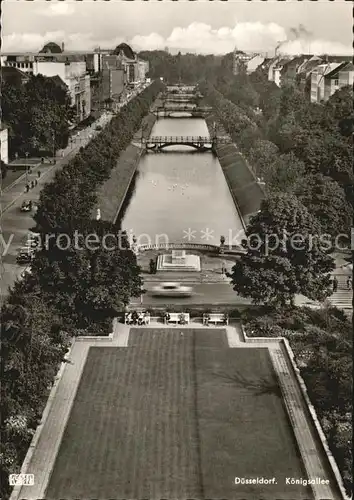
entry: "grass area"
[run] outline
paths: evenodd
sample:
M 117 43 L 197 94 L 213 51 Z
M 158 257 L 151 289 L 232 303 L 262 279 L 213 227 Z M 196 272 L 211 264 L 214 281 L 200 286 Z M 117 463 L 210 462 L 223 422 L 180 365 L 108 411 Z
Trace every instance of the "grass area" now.
M 91 347 L 85 368 L 46 494 L 46 500 L 87 498 L 106 499 L 112 498 L 157 499 L 217 498 L 259 500 L 262 494 L 268 498 L 307 498 L 305 489 L 298 486 L 284 486 L 284 476 L 304 477 L 273 373 L 268 354 L 264 349 L 229 349 L 225 331 L 218 329 L 183 330 L 183 336 L 179 328 L 161 329 L 131 329 L 128 348 Z M 257 477 L 277 477 L 278 486 L 249 486 L 241 488 L 234 485 L 234 476 Z
M 311 493 L 304 487 L 297 485 L 285 485 L 285 477 L 306 478 L 297 449 L 288 418 L 282 403 L 281 395 L 267 349 L 241 348 L 243 349 L 196 349 L 198 424 L 199 422 L 204 493 L 206 498 L 220 498 L 220 493 L 225 498 L 232 498 L 252 500 L 267 499 L 300 499 L 311 498 Z M 234 477 L 247 478 L 275 478 L 278 484 L 272 485 L 234 485 Z

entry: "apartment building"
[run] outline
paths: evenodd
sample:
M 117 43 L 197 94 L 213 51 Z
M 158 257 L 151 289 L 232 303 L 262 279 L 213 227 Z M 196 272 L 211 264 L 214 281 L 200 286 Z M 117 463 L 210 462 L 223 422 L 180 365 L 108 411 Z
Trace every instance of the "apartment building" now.
M 353 85 L 354 77 L 354 67 L 352 62 L 327 62 L 329 63 L 322 64 L 316 67 L 311 73 L 311 91 L 310 96 L 311 102 L 317 102 L 326 101 L 339 89 L 348 85 Z
M 60 47 L 56 43 L 50 42 L 44 46 L 39 53 L 24 54 L 18 53 L 10 53 L 1 55 L 1 61 L 4 73 L 10 74 L 17 70 L 21 71 L 21 74 L 36 75 L 41 74 L 47 77 L 53 77 L 58 76 L 66 85 L 70 96 L 72 105 L 76 110 L 76 121 L 80 122 L 89 116 L 91 111 L 90 81 L 90 77 L 87 72 L 85 54 L 69 53 L 63 52 L 64 46 Z

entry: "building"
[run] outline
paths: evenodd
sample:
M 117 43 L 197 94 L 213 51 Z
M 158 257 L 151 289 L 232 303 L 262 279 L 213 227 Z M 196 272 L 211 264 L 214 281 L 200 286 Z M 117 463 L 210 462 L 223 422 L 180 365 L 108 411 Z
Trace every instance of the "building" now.
M 254 56 L 250 54 L 246 54 L 245 52 L 238 50 L 235 48 L 233 55 L 233 74 L 236 75 L 244 73 L 246 73 L 247 69 L 247 64 L 253 57 Z
M 137 81 L 139 82 L 143 82 L 146 80 L 146 76 L 149 71 L 149 62 L 144 60 L 138 59 L 137 76 Z
M 39 53 L 25 54 L 14 53 L 2 55 L 2 60 L 3 70 L 10 72 L 9 68 L 20 70 L 22 73 L 36 75 L 41 74 L 47 77 L 53 77 L 58 76 L 62 82 L 66 85 L 70 96 L 72 105 L 76 110 L 76 122 L 82 121 L 90 115 L 91 109 L 91 104 L 90 77 L 87 72 L 86 61 L 87 54 L 79 53 L 67 53 L 63 52 L 64 44 L 60 48 L 57 44 L 50 42 L 44 46 Z
M 268 79 L 269 81 L 273 81 L 279 88 L 281 84 L 281 73 L 284 65 L 289 61 L 290 57 L 283 56 L 279 56 L 275 58 L 274 58 L 273 62 L 269 65 L 268 72 Z
M 0 153 L 1 161 L 2 161 L 6 164 L 8 164 L 9 159 L 8 154 L 8 129 L 4 127 L 0 124 Z
M 123 69 L 115 68 L 107 68 L 102 70 L 101 77 L 101 97 L 100 95 L 101 102 L 107 102 L 108 100 L 115 101 L 119 102 L 124 91 L 125 87 L 125 74 Z
M 306 93 L 310 98 L 311 84 L 311 74 L 319 65 L 323 63 L 323 59 L 319 56 L 313 56 L 308 60 L 303 62 L 299 67 L 297 71 L 297 85 L 300 90 Z
M 257 54 L 250 59 L 246 62 L 246 70 L 247 74 L 250 74 L 254 72 L 264 63 L 265 59 L 265 57 L 261 55 Z
M 299 68 L 306 62 L 310 60 L 314 56 L 310 55 L 302 55 L 295 57 L 291 58 L 282 65 L 280 77 L 280 81 L 281 85 L 285 85 L 296 86 L 298 82 L 297 76 Z
M 18 87 L 24 85 L 29 80 L 30 76 L 26 73 L 20 70 L 15 67 L 9 66 L 3 66 L 1 69 L 1 74 L 2 82 L 10 84 L 13 86 Z
M 326 101 L 339 89 L 348 85 L 352 86 L 354 81 L 354 67 L 352 62 L 330 62 L 318 66 L 311 74 L 311 102 L 317 102 Z

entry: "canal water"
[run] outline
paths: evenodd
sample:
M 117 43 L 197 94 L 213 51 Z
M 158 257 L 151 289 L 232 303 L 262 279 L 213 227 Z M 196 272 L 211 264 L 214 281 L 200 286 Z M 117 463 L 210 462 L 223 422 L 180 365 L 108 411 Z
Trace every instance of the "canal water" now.
M 219 245 L 221 234 L 229 243 L 238 233 L 240 239 L 243 233 L 243 227 L 218 160 L 211 152 L 199 152 L 187 146 L 170 146 L 163 152 L 149 152 L 143 156 L 139 164 L 136 183 L 122 220 L 122 226 L 130 235 L 134 234 L 140 244 L 169 243 L 193 242 Z M 197 118 L 160 118 L 155 124 L 150 136 L 209 136 L 205 120 Z

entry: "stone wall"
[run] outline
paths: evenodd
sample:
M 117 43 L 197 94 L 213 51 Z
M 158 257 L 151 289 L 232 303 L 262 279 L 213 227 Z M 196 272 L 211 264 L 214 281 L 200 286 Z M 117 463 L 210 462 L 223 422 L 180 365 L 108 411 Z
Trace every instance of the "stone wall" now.
M 247 225 L 251 216 L 255 214 L 260 208 L 261 202 L 265 197 L 265 193 L 263 187 L 257 183 L 257 179 L 246 159 L 234 144 L 230 138 L 230 144 L 222 144 L 216 147 L 216 153 L 235 203 L 238 209 L 240 215 L 243 219 L 244 225 Z M 214 133 L 214 127 L 218 136 L 227 136 L 225 131 L 214 115 L 209 115 L 206 119 L 206 123 L 211 137 Z
M 266 197 L 262 186 L 257 183 L 257 179 L 251 170 L 244 156 L 239 152 L 234 144 L 231 143 L 226 145 L 224 144 L 216 147 L 216 152 L 231 193 L 246 226 L 249 222 L 251 216 L 257 213 L 260 208 L 262 200 Z

